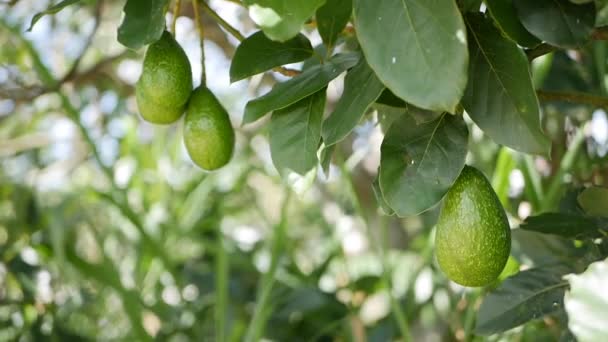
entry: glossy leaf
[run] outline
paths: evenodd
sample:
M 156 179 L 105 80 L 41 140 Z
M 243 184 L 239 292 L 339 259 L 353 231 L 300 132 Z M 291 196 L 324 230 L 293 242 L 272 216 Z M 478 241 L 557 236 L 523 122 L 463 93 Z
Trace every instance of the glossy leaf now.
M 318 161 L 317 154 L 321 137 L 321 127 L 326 95 L 325 88 L 316 93 L 301 100 L 283 109 L 275 111 L 272 115 L 270 123 L 270 146 L 272 159 L 275 166 L 279 171 L 289 169 L 303 175 L 316 166 Z
M 379 182 L 382 193 L 388 205 L 400 216 L 416 215 L 430 208 L 439 202 L 447 192 L 460 173 L 464 166 L 467 151 L 468 131 L 462 117 L 445 114 L 435 120 L 417 125 L 413 117 L 406 115 L 395 121 L 391 126 L 386 134 L 381 147 L 381 160 Z
M 529 32 L 526 29 L 520 22 L 515 8 L 513 4 L 512 0 L 486 0 L 486 5 L 492 18 L 493 18 L 499 29 L 510 39 L 522 46 L 529 47 L 535 46 L 541 43 L 540 40 L 535 37 Z
M 261 27 L 264 32 L 270 39 L 278 41 L 285 41 L 294 37 L 298 34 L 306 20 L 313 16 L 316 10 L 325 3 L 325 0 L 291 0 L 287 1 L 281 0 L 245 0 L 244 3 L 249 9 L 249 15 L 255 23 Z
M 590 215 L 608 217 L 608 188 L 602 187 L 591 187 L 584 190 L 578 196 L 577 200 L 580 205 L 585 212 Z
M 318 91 L 326 86 L 332 80 L 346 70 L 356 65 L 359 59 L 359 55 L 355 53 L 349 53 L 335 56 L 324 64 L 312 66 L 301 74 L 285 82 L 276 84 L 270 92 L 258 98 L 248 102 L 245 109 L 243 124 L 254 122 L 268 113 L 272 111 L 286 107 Z
M 595 24 L 596 14 L 595 3 L 590 3 L 577 5 L 567 0 L 513 0 L 515 6 L 519 17 L 523 25 L 526 29 L 537 37 L 551 44 L 565 48 L 574 47 L 579 47 L 588 41 L 591 33 Z
M 606 324 L 606 317 L 608 317 L 608 298 L 605 293 L 608 282 L 608 259 L 602 261 L 598 261 L 590 265 L 584 273 L 578 275 L 572 274 L 566 277 L 570 284 L 570 289 L 566 294 L 564 299 L 566 312 L 568 313 L 568 326 L 579 342 L 587 342 L 608 340 L 608 324 Z
M 543 133 L 540 126 L 540 117 L 538 100 L 533 88 L 527 58 L 515 43 L 503 37 L 490 21 L 480 15 L 469 15 L 466 22 L 469 27 L 469 45 L 471 60 L 469 71 L 469 82 L 462 103 L 467 112 L 477 125 L 496 142 L 523 152 L 547 155 L 550 148 L 550 141 Z
M 51 6 L 45 10 L 34 15 L 29 26 L 28 31 L 31 31 L 36 22 L 42 18 L 43 16 L 57 13 L 66 7 L 77 3 L 83 0 L 65 0 Z
M 466 87 L 468 58 L 465 26 L 455 2 L 450 0 L 381 0 L 377 1 L 355 0 L 353 8 L 355 26 L 361 47 L 368 62 L 385 85 L 395 94 L 407 102 L 419 107 L 432 110 L 454 112 Z
M 358 64 L 347 73 L 344 82 L 344 91 L 333 112 L 324 122 L 322 135 L 325 146 L 330 146 L 338 142 L 347 136 L 357 125 L 366 112 L 369 107 L 380 95 L 385 88 L 373 71 L 368 65 L 364 59 L 361 59 Z
M 137 49 L 154 42 L 160 38 L 165 28 L 165 14 L 169 4 L 169 0 L 128 0 L 124 7 L 124 17 L 123 21 L 118 29 L 118 41 L 125 46 L 132 49 Z
M 591 218 L 576 214 L 558 213 L 545 213 L 538 216 L 528 217 L 520 227 L 521 229 L 535 231 L 541 233 L 559 235 L 568 238 L 575 239 L 592 238 L 603 237 L 602 230 L 604 234 L 608 233 L 608 222 L 603 222 L 598 219 Z
M 547 267 L 535 268 L 519 272 L 515 275 L 504 280 L 498 288 L 487 295 L 478 310 L 475 332 L 482 335 L 489 335 L 502 332 L 518 326 L 531 320 L 541 318 L 545 315 L 554 313 L 563 310 L 563 299 L 568 283 L 561 278 L 565 274 L 572 271 L 569 267 L 562 265 Z
M 318 9 L 316 13 L 317 29 L 326 46 L 334 46 L 339 34 L 345 27 L 351 17 L 352 7 L 352 0 L 327 0 L 325 4 Z
M 304 35 L 300 34 L 290 40 L 283 42 L 278 42 L 270 40 L 262 31 L 258 31 L 250 36 L 240 43 L 236 50 L 230 66 L 230 75 L 231 83 L 271 69 L 278 66 L 302 61 L 312 56 L 313 50 L 311 43 Z

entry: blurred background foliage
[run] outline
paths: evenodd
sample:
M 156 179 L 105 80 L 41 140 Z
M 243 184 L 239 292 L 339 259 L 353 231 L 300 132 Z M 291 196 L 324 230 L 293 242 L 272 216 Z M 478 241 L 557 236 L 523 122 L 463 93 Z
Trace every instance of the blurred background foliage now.
M 116 41 L 123 1 L 87 1 L 40 20 L 30 33 L 26 31 L 32 14 L 48 7 L 49 1 L 19 0 L 0 3 L 0 341 L 144 340 L 197 341 L 225 340 L 328 341 L 397 341 L 405 331 L 417 341 L 471 340 L 472 330 L 483 291 L 464 288 L 448 281 L 438 269 L 433 256 L 433 233 L 438 207 L 417 217 L 403 219 L 386 215 L 376 202 L 371 185 L 376 173 L 384 119 L 392 115 L 384 106 L 372 111 L 351 137 L 339 145 L 326 173 L 320 169 L 303 177 L 292 175 L 282 179 L 271 163 L 265 125 L 239 126 L 245 102 L 267 90 L 281 75 L 266 74 L 230 85 L 228 74 L 229 60 L 238 42 L 222 31 L 210 17 L 205 16 L 208 85 L 228 109 L 237 131 L 237 149 L 233 162 L 217 173 L 203 173 L 190 162 L 182 144 L 181 125 L 162 127 L 148 124 L 138 117 L 132 86 L 139 75 L 143 51 L 128 51 Z M 543 126 L 553 143 L 551 159 L 528 156 L 496 145 L 469 121 L 471 137 L 467 162 L 481 169 L 489 177 L 515 228 L 527 216 L 556 209 L 567 190 L 590 185 L 606 185 L 608 178 L 608 118 L 602 109 L 570 103 L 543 102 Z M 534 60 L 534 81 L 538 88 L 606 94 L 606 42 L 595 42 L 580 50 L 554 53 Z M 559 257 L 554 238 L 528 232 L 514 233 L 514 253 L 504 276 L 544 258 Z M 550 316 L 483 340 L 553 341 L 560 338 L 566 318 Z M 177 37 L 191 60 L 196 85 L 200 72 L 198 42 L 190 6 L 183 6 L 177 25 Z M 255 30 L 245 9 L 230 1 L 211 0 L 210 6 L 247 36 Z M 340 78 L 330 84 L 328 106 L 333 106 L 342 86 Z M 307 29 L 310 40 L 319 45 L 318 32 Z

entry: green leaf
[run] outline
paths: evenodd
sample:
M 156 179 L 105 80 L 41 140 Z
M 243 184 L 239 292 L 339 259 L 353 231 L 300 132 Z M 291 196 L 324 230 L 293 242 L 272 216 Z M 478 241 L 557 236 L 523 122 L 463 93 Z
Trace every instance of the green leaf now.
M 470 35 L 469 44 L 471 60 L 469 71 L 469 82 L 462 103 L 467 112 L 477 125 L 496 142 L 523 152 L 547 155 L 550 148 L 550 141 L 543 133 L 540 126 L 540 119 L 538 99 L 533 88 L 527 59 L 524 54 L 516 44 L 502 36 L 489 19 L 485 19 L 480 15 L 468 15 L 467 20 Z
M 589 187 L 582 192 L 578 196 L 577 200 L 580 205 L 586 213 L 590 215 L 608 217 L 608 188 L 602 187 Z
M 608 223 L 592 218 L 577 214 L 565 213 L 545 213 L 537 216 L 528 217 L 523 224 L 519 225 L 521 229 L 539 232 L 540 233 L 557 235 L 572 239 L 595 238 L 603 236 L 602 229 L 607 234 Z
M 407 113 L 414 117 L 414 118 L 418 124 L 434 120 L 443 114 L 442 112 L 433 111 L 422 109 L 407 103 L 395 96 L 389 89 L 385 89 L 380 96 L 376 101 L 377 104 L 383 105 L 389 106 L 395 108 L 404 108 Z M 378 105 L 375 107 L 379 107 Z
M 279 109 L 284 108 L 312 94 L 327 86 L 328 83 L 344 71 L 356 65 L 359 59 L 359 54 L 354 53 L 336 55 L 324 64 L 312 66 L 301 74 L 285 82 L 276 84 L 270 92 L 258 98 L 248 102 L 245 109 L 243 124 L 254 122 L 270 112 Z
M 395 212 L 386 202 L 382 194 L 379 183 L 379 177 L 377 176 L 372 183 L 372 188 L 374 196 L 377 202 L 379 207 L 382 209 L 385 214 L 391 216 L 395 214 Z M 379 171 L 378 174 L 380 173 Z
M 475 12 L 479 12 L 480 7 L 482 2 L 482 0 L 463 0 L 459 3 L 461 3 L 460 7 L 462 12 L 468 12 L 470 11 Z
M 520 263 L 530 267 L 542 267 L 565 263 L 573 264 L 579 258 L 584 251 L 578 251 L 575 247 L 573 241 L 556 235 L 543 234 L 532 231 L 520 229 L 512 229 L 512 248 L 511 253 Z
M 135 50 L 152 43 L 160 38 L 165 28 L 165 14 L 169 5 L 169 0 L 128 0 L 124 7 L 124 19 L 118 30 L 118 41 L 125 46 Z
M 406 107 L 407 103 L 398 97 L 392 92 L 388 89 L 385 89 L 377 100 L 376 102 L 380 104 L 389 106 L 394 107 Z
M 278 41 L 285 41 L 294 37 L 298 34 L 306 20 L 313 16 L 316 10 L 325 3 L 325 0 L 291 0 L 287 1 L 281 0 L 245 0 L 244 3 L 249 9 L 249 15 L 254 22 L 261 27 L 264 32 L 270 39 Z
M 380 0 L 376 1 L 362 0 L 354 0 L 354 21 L 359 41 L 367 61 L 383 83 L 395 94 L 407 102 L 425 109 L 454 112 L 466 87 L 468 58 L 465 26 L 454 0 Z
M 565 274 L 571 272 L 570 268 L 564 265 L 559 265 L 550 267 L 535 268 L 519 272 L 515 275 L 504 280 L 500 286 L 486 296 L 478 311 L 475 332 L 482 335 L 490 335 L 508 330 L 534 319 L 539 319 L 545 315 L 554 313 L 563 310 L 563 299 L 568 283 L 561 278 Z
M 513 4 L 512 0 L 487 0 L 486 2 L 489 12 L 499 29 L 510 39 L 522 46 L 529 47 L 533 47 L 539 45 L 541 41 L 535 37 L 529 32 L 526 29 L 518 19 L 516 10 Z
M 33 27 L 39 19 L 46 15 L 53 14 L 57 13 L 66 7 L 77 3 L 83 0 L 65 0 L 49 7 L 45 10 L 41 12 L 36 13 L 33 17 L 31 21 L 30 26 L 27 31 L 31 31 Z
M 289 169 L 302 175 L 306 174 L 310 170 L 317 165 L 318 161 L 317 154 L 321 137 L 321 128 L 326 96 L 325 88 L 316 93 L 301 100 L 283 109 L 275 111 L 272 115 L 270 123 L 270 146 L 272 159 L 276 168 L 281 172 L 285 169 Z
M 357 65 L 348 72 L 344 81 L 344 91 L 333 112 L 324 122 L 322 135 L 325 146 L 330 146 L 344 139 L 357 125 L 366 112 L 369 107 L 380 95 L 385 88 L 363 58 L 362 58 Z
M 564 302 L 566 311 L 568 314 L 568 327 L 580 342 L 604 341 L 608 340 L 608 324 L 606 324 L 606 317 L 608 317 L 608 298 L 605 293 L 608 282 L 608 259 L 602 261 L 598 261 L 590 265 L 586 271 L 579 275 L 572 274 L 565 277 L 570 282 L 570 290 L 565 295 Z
M 445 114 L 436 120 L 417 125 L 412 116 L 406 115 L 393 123 L 386 134 L 381 147 L 381 158 L 379 182 L 382 193 L 388 205 L 400 216 L 417 215 L 438 203 L 447 192 L 464 167 L 467 150 L 468 130 L 462 117 Z
M 340 33 L 345 27 L 351 17 L 352 9 L 352 0 L 327 0 L 325 4 L 318 9 L 316 13 L 317 29 L 325 44 L 330 47 L 334 45 Z
M 232 83 L 237 81 L 282 65 L 302 61 L 312 56 L 313 50 L 311 43 L 304 35 L 300 34 L 290 40 L 283 42 L 278 42 L 270 40 L 261 30 L 248 37 L 240 43 L 235 52 L 230 68 L 230 78 Z
M 440 112 L 432 111 L 419 108 L 408 104 L 406 107 L 406 111 L 409 115 L 413 117 L 417 124 L 420 124 L 435 120 L 443 114 Z
M 320 163 L 323 171 L 326 177 L 329 177 L 330 168 L 331 162 L 335 148 L 336 144 L 331 146 L 324 146 L 320 154 Z
M 566 48 L 573 47 L 578 47 L 586 43 L 589 39 L 595 24 L 596 14 L 595 4 L 591 3 L 578 5 L 566 0 L 512 0 L 515 6 L 519 17 L 523 25 L 526 29 L 537 37 L 553 45 Z

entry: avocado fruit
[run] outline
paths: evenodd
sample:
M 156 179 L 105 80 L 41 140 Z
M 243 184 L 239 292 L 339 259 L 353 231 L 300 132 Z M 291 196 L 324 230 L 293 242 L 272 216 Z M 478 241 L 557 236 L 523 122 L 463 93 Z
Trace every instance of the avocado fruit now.
M 141 116 L 147 121 L 156 124 L 169 124 L 178 120 L 184 112 L 187 103 L 191 94 L 193 85 L 191 67 L 186 54 L 179 44 L 168 31 L 164 31 L 159 40 L 149 45 L 144 58 L 141 76 L 135 85 L 136 99 Z
M 186 110 L 186 116 L 184 122 L 184 142 L 188 153 L 194 163 L 203 169 L 210 171 L 218 169 L 225 165 L 230 161 L 234 149 L 235 139 L 234 130 L 230 121 L 228 113 L 215 96 L 208 88 L 201 86 L 193 91 Z
M 471 287 L 479 287 L 488 285 L 494 282 L 501 273 L 509 257 L 511 245 L 511 233 L 507 217 L 501 204 L 491 185 L 482 172 L 470 166 L 465 166 L 461 173 L 445 197 L 436 228 L 435 245 L 435 252 L 439 266 L 449 279 L 461 285 Z

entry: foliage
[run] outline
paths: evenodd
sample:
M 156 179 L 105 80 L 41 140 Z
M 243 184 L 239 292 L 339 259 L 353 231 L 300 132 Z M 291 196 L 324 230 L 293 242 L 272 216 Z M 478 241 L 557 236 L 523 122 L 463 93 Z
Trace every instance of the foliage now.
M 361 0 L 125 1 L 49 1 L 13 0 L 0 3 L 6 10 L 0 17 L 0 178 L 0 340 L 215 340 L 219 341 L 392 340 L 599 340 L 608 338 L 603 322 L 592 319 L 606 313 L 604 272 L 608 250 L 608 137 L 606 66 L 608 52 L 608 5 L 606 1 L 534 0 Z M 230 115 L 238 141 L 231 162 L 218 172 L 204 173 L 191 162 L 183 146 L 183 123 L 161 128 L 142 121 L 137 113 L 133 75 L 143 58 L 144 48 L 157 41 L 168 26 L 188 55 L 196 83 L 207 84 Z M 497 282 L 482 289 L 465 289 L 447 280 L 432 257 L 437 208 L 467 163 L 487 174 L 511 222 L 513 240 L 509 264 Z

